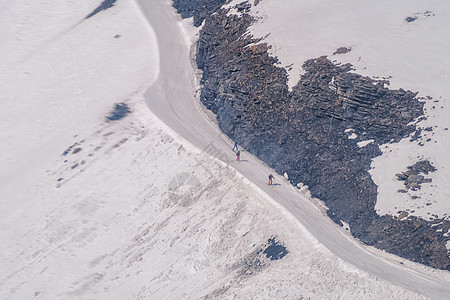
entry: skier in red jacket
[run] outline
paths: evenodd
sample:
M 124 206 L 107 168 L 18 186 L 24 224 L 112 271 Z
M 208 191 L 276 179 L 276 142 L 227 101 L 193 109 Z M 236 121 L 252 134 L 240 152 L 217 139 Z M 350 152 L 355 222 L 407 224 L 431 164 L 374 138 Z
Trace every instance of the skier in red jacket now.
M 271 173 L 268 177 L 269 179 L 268 185 L 272 185 L 272 180 L 274 177 Z

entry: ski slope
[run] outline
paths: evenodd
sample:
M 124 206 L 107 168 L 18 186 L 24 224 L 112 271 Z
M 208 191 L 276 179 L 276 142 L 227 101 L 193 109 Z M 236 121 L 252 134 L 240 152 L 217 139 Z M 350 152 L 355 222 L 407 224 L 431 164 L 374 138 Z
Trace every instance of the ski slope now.
M 147 103 L 153 113 L 179 134 L 200 149 L 207 149 L 211 142 L 216 149 L 231 149 L 233 143 L 218 130 L 208 118 L 195 98 L 197 88 L 190 53 L 190 41 L 189 34 L 184 31 L 178 16 L 173 11 L 168 4 L 153 0 L 147 1 L 138 1 L 155 32 L 160 50 L 160 57 L 161 67 L 159 77 L 146 93 Z M 281 205 L 285 209 L 286 214 L 290 214 L 298 220 L 324 245 L 336 255 L 360 269 L 421 294 L 437 299 L 445 299 L 450 293 L 450 282 L 443 278 L 435 277 L 424 272 L 418 272 L 407 268 L 396 261 L 380 255 L 381 251 L 369 250 L 350 238 L 346 233 L 330 220 L 304 195 L 286 181 L 276 178 L 282 184 L 274 188 L 266 185 L 267 175 L 273 172 L 266 166 L 250 155 L 244 152 L 240 158 L 248 161 L 239 163 L 233 162 L 231 155 L 217 157 L 234 168 Z
M 282 184 L 270 190 L 265 186 L 268 169 L 243 151 L 241 164 L 235 164 L 231 142 L 212 126 L 194 96 L 196 85 L 188 54 L 189 42 L 195 32 L 189 27 L 184 27 L 168 1 L 142 1 L 142 9 L 133 1 L 117 1 L 114 6 L 85 19 L 101 3 L 90 1 L 11 0 L 1 2 L 0 52 L 2 108 L 0 122 L 0 299 L 197 299 L 201 297 L 251 299 L 299 298 L 324 299 L 412 299 L 443 298 L 448 273 L 429 269 L 372 249 L 362 248 L 310 204 L 306 194 L 291 188 L 277 176 L 274 182 Z M 283 259 L 273 261 L 260 253 L 272 235 L 282 242 L 289 252 Z M 377 261 L 376 256 L 385 256 L 386 273 L 394 270 L 393 275 L 375 276 L 366 271 Z M 106 121 L 116 103 L 125 103 L 132 112 L 117 121 Z M 146 102 L 167 123 L 174 126 L 176 133 L 149 110 Z M 413 279 L 410 285 L 397 277 L 405 274 Z M 359 258 L 372 257 L 362 269 Z M 273 199 L 278 199 L 295 213 L 290 212 Z M 196 147 L 180 135 L 191 138 Z M 293 203 L 290 195 L 302 201 Z M 149 14 L 150 24 L 142 12 Z M 407 268 L 398 268 L 402 262 Z M 322 236 L 324 230 L 332 231 Z

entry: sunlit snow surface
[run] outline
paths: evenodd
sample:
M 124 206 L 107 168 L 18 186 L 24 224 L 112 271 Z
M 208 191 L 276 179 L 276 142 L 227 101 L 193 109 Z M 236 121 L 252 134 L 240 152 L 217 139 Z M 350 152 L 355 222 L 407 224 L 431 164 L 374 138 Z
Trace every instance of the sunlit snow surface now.
M 428 119 L 418 123 L 419 128 L 433 126 L 433 131 L 423 134 L 423 140 L 432 139 L 421 146 L 406 139 L 399 143 L 380 147 L 384 154 L 373 160 L 371 173 L 378 188 L 377 212 L 381 215 L 386 214 L 396 215 L 398 211 L 407 210 L 412 214 L 426 218 L 443 217 L 450 218 L 450 156 L 448 152 L 450 146 L 450 120 L 450 57 L 448 53 L 450 46 L 450 7 L 447 1 L 440 0 L 434 1 L 387 1 L 361 1 L 355 0 L 337 1 L 327 0 L 285 1 L 265 0 L 252 7 L 251 12 L 258 20 L 248 31 L 256 37 L 265 37 L 263 41 L 271 45 L 271 54 L 278 57 L 282 66 L 286 67 L 289 75 L 289 85 L 294 87 L 302 73 L 302 63 L 308 59 L 326 55 L 332 61 L 353 64 L 357 73 L 376 79 L 389 79 L 391 88 L 401 88 L 418 92 L 419 97 L 432 97 L 425 102 L 425 114 Z M 395 174 L 405 171 L 407 167 L 422 159 L 428 159 L 438 170 L 429 176 L 434 181 L 423 185 L 421 191 L 404 193 L 396 192 L 404 187 L 402 182 L 398 181 Z M 341 46 L 351 50 L 344 54 L 334 54 Z M 242 1 L 233 1 L 229 7 Z
M 290 298 L 311 297 L 319 299 L 370 298 L 421 299 L 418 295 L 361 271 L 333 255 L 283 209 L 230 167 L 212 158 L 206 149 L 196 149 L 169 129 L 148 110 L 143 100 L 143 91 L 156 79 L 159 70 L 157 44 L 153 32 L 133 2 L 119 1 L 114 6 L 86 20 L 85 16 L 99 5 L 91 1 L 7 1 L 0 5 L 1 30 L 0 61 L 2 66 L 0 92 L 2 99 L 0 142 L 1 177 L 0 194 L 0 299 L 172 299 L 198 298 L 202 296 L 249 298 Z M 272 261 L 259 252 L 272 236 L 283 243 L 289 253 L 281 259 Z M 125 103 L 132 112 L 125 117 L 114 121 L 106 120 L 117 103 Z

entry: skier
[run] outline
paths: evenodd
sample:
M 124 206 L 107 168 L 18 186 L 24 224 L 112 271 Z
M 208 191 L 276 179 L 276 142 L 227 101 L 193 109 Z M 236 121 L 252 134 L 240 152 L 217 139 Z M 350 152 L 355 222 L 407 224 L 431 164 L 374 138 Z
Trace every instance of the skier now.
M 268 177 L 269 179 L 268 185 L 272 185 L 272 180 L 274 177 L 271 173 Z
M 236 161 L 240 161 L 240 152 L 239 149 L 236 153 Z
M 234 146 L 232 150 L 233 152 L 236 148 L 236 151 L 240 151 L 238 149 L 238 144 L 235 140 Z

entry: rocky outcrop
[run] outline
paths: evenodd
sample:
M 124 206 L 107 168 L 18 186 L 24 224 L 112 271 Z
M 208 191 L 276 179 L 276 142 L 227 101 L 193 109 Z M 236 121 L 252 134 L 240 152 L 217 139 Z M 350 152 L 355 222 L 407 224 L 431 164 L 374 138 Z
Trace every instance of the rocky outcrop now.
M 203 71 L 201 101 L 216 114 L 220 129 L 281 174 L 288 173 L 291 184 L 304 183 L 308 186 L 313 196 L 325 202 L 329 209 L 327 214 L 337 223 L 345 222 L 349 224 L 353 235 L 365 243 L 424 264 L 443 269 L 450 269 L 450 260 L 445 244 L 448 239 L 438 230 L 447 223 L 431 227 L 431 223 L 420 218 L 410 217 L 401 220 L 388 216 L 378 216 L 375 211 L 377 188 L 368 172 L 371 160 L 380 154 L 379 145 L 390 142 L 396 142 L 414 132 L 416 128 L 411 122 L 423 114 L 422 103 L 418 101 L 414 92 L 402 90 L 389 90 L 387 81 L 378 81 L 353 73 L 351 65 L 335 65 L 325 57 L 308 60 L 304 65 L 305 72 L 296 86 L 290 92 L 287 85 L 287 74 L 276 58 L 269 56 L 267 45 L 247 34 L 247 28 L 253 21 L 251 17 L 244 13 L 239 16 L 220 9 L 207 18 L 200 33 L 197 49 L 197 65 Z M 359 147 L 357 142 L 375 140 L 364 147 Z M 355 136 L 353 140 L 348 138 L 349 129 Z
M 334 55 L 339 54 L 343 54 L 347 53 L 351 51 L 351 47 L 340 47 L 332 54 Z
M 102 11 L 112 7 L 115 3 L 118 0 L 104 0 L 100 5 L 85 17 L 85 19 L 91 18 L 92 17 L 98 13 Z
M 173 0 L 173 5 L 177 10 L 180 15 L 184 18 L 188 18 L 193 17 L 195 26 L 200 26 L 206 18 L 217 10 L 227 2 L 226 0 Z
M 129 107 L 126 103 L 117 103 L 114 105 L 114 109 L 110 114 L 110 115 L 106 117 L 106 120 L 109 121 L 114 121 L 119 120 L 127 116 L 131 111 Z
M 398 180 L 403 181 L 405 186 L 407 190 L 411 190 L 415 191 L 420 190 L 422 184 L 432 182 L 432 178 L 424 178 L 426 177 L 420 174 L 424 174 L 426 175 L 430 172 L 433 172 L 437 170 L 428 160 L 417 161 L 414 165 L 406 167 L 408 170 L 398 174 L 396 174 Z M 403 192 L 402 190 L 398 192 Z

